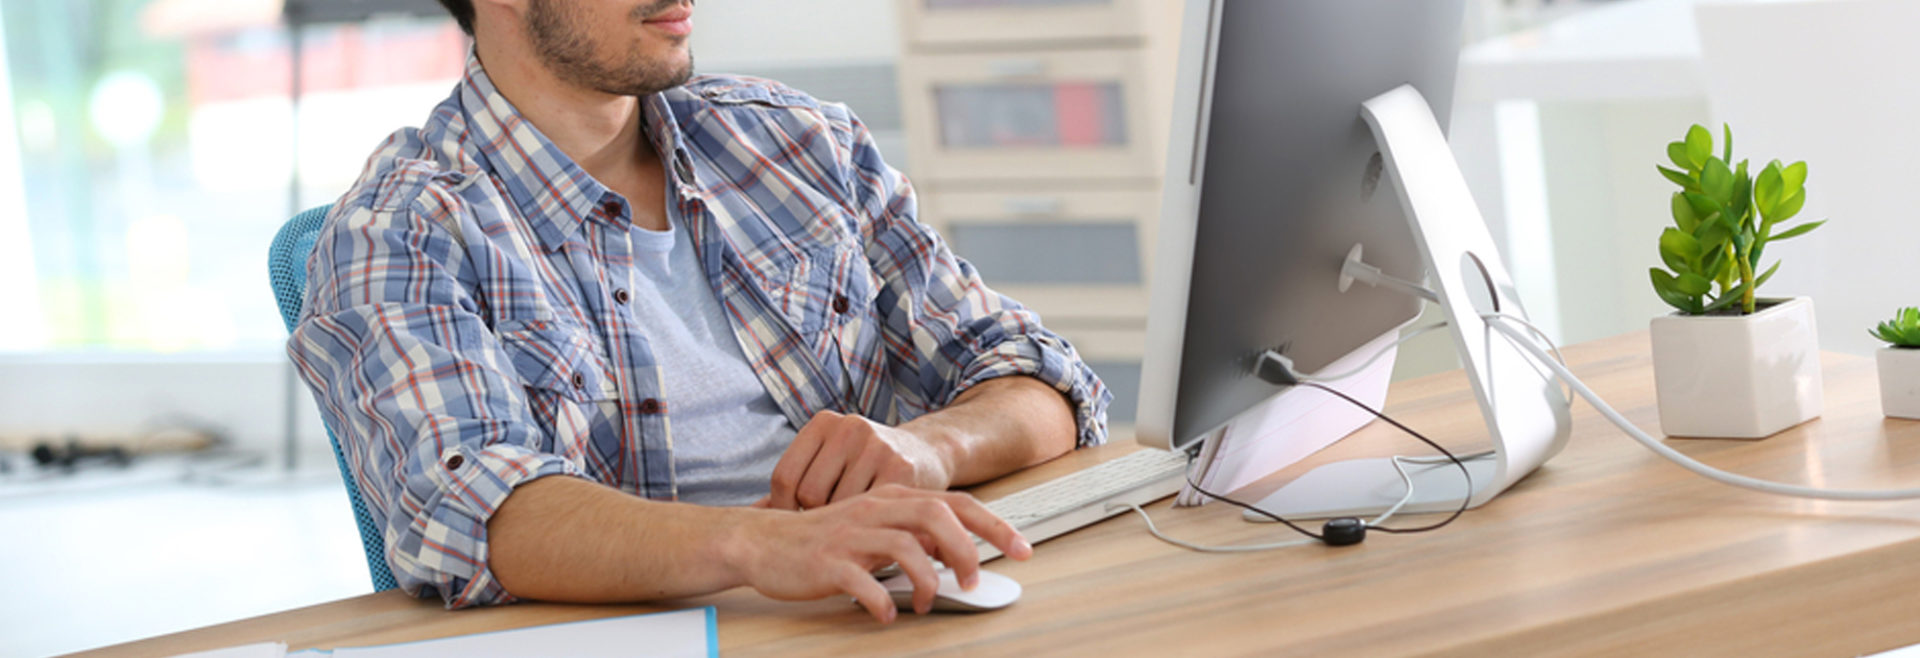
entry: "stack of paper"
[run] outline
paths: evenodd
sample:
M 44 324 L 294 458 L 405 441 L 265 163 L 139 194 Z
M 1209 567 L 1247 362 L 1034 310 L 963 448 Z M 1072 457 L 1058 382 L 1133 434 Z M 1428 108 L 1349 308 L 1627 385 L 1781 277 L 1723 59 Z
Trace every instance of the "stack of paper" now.
M 579 658 L 647 656 L 651 657 L 706 658 L 718 656 L 716 610 L 710 606 L 676 611 L 533 627 L 382 646 L 299 651 L 289 654 L 285 643 L 262 643 L 175 657 L 180 658 L 281 658 L 285 656 L 332 656 L 336 658 L 401 658 L 455 656 L 474 658 L 518 658 L 540 656 L 566 656 Z

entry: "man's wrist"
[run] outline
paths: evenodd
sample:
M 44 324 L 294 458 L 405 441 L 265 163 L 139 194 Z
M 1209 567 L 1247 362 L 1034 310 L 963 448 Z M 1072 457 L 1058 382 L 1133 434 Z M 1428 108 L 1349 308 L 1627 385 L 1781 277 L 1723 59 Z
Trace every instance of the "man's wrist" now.
M 966 451 L 967 443 L 957 435 L 957 430 L 934 422 L 923 422 L 914 427 L 904 426 L 900 428 L 917 438 L 932 453 L 939 471 L 939 488 L 943 489 L 951 487 L 958 477 L 960 469 L 967 459 Z
M 748 574 L 769 534 L 760 530 L 765 524 L 777 521 L 772 516 L 781 512 L 747 508 L 729 509 L 715 508 L 715 512 L 721 512 L 719 522 L 713 525 L 701 549 L 706 555 L 718 556 L 725 580 L 724 589 L 749 584 Z

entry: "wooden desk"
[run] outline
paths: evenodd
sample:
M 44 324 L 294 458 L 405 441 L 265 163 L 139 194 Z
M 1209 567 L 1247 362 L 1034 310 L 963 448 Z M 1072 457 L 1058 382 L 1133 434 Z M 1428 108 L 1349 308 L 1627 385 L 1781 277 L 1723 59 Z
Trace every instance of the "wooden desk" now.
M 1856 655 L 1920 642 L 1920 502 L 1829 504 L 1739 491 L 1695 477 L 1637 446 L 1583 404 L 1576 404 L 1572 444 L 1547 466 L 1499 498 L 1437 533 L 1374 537 L 1346 549 L 1310 546 L 1256 554 L 1215 555 L 1186 552 L 1149 538 L 1137 517 L 1122 516 L 1046 543 L 1029 563 L 997 562 L 990 567 L 1024 583 L 1025 598 L 1006 611 L 974 616 L 906 616 L 884 627 L 841 598 L 804 604 L 777 603 L 741 589 L 685 602 L 718 605 L 721 651 L 735 655 L 860 655 L 941 652 L 985 655 L 1354 654 Z M 1920 423 L 1881 417 L 1873 364 L 1865 358 L 1826 355 L 1826 416 L 1761 442 L 1677 440 L 1672 445 L 1711 464 L 1756 476 L 1829 486 L 1878 487 L 1920 484 Z M 114 647 L 94 655 L 161 655 L 266 640 L 286 641 L 295 649 L 377 644 L 657 610 L 651 606 L 526 605 L 454 612 L 389 591 Z M 1637 333 L 1567 349 L 1575 370 L 1642 427 L 1657 429 L 1647 336 Z M 1455 449 L 1473 450 L 1484 430 L 1463 378 L 1455 371 L 1394 385 L 1389 406 L 1397 417 Z M 1245 523 L 1226 505 L 1171 511 L 1164 502 L 1150 508 L 1169 533 L 1208 544 L 1288 539 L 1277 526 Z M 1129 444 L 1081 452 L 981 489 L 986 499 L 1133 449 Z M 1418 451 L 1419 445 L 1375 424 L 1312 460 Z M 1247 488 L 1241 496 L 1261 495 L 1306 469 L 1305 463 Z

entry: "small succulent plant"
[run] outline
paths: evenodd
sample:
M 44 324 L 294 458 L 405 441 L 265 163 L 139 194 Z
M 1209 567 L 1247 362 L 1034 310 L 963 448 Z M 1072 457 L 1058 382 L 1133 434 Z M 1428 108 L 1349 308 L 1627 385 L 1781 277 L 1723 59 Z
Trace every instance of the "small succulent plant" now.
M 1712 133 L 1703 126 L 1693 125 L 1684 139 L 1668 144 L 1667 157 L 1678 169 L 1659 166 L 1659 172 L 1682 189 L 1671 198 L 1671 212 L 1675 225 L 1664 230 L 1659 239 L 1659 252 L 1665 268 L 1649 268 L 1653 287 L 1662 300 L 1685 314 L 1696 315 L 1717 312 L 1737 304 L 1740 313 L 1750 314 L 1756 311 L 1755 291 L 1779 268 L 1779 261 L 1761 271 L 1762 256 L 1769 243 L 1802 235 L 1824 225 L 1825 220 L 1784 227 L 1780 225 L 1800 212 L 1805 201 L 1806 163 L 1769 162 L 1757 175 L 1750 174 L 1747 160 L 1731 166 L 1733 156 L 1731 128 L 1726 126 L 1722 155 L 1714 156 Z
M 1920 348 L 1920 308 L 1908 307 L 1898 310 L 1892 319 L 1881 323 L 1869 332 L 1874 337 L 1895 347 L 1908 348 Z

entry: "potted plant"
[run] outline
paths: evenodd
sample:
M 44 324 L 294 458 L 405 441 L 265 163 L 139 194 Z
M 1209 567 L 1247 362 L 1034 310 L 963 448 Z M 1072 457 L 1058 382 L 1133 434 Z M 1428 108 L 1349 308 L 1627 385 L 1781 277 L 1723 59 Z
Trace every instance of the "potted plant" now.
M 1732 131 L 1726 127 L 1722 154 L 1715 156 L 1712 133 L 1695 124 L 1683 140 L 1669 144 L 1667 155 L 1676 168 L 1658 167 L 1663 176 L 1681 188 L 1670 199 L 1674 225 L 1663 230 L 1659 238 L 1660 267 L 1650 268 L 1654 291 L 1676 312 L 1652 319 L 1651 334 L 1660 420 L 1665 434 L 1678 437 L 1761 438 L 1818 416 L 1824 403 L 1813 302 L 1806 297 L 1760 298 L 1757 290 L 1780 268 L 1777 260 L 1762 270 L 1763 256 L 1771 243 L 1803 235 L 1819 227 L 1825 221 L 1786 225 L 1804 205 L 1807 164 L 1772 161 L 1754 176 L 1747 161 L 1733 163 Z
M 1881 323 L 1868 333 L 1890 345 L 1878 351 L 1876 360 L 1884 415 L 1897 418 L 1920 419 L 1920 308 L 1909 307 L 1898 310 L 1893 319 Z

